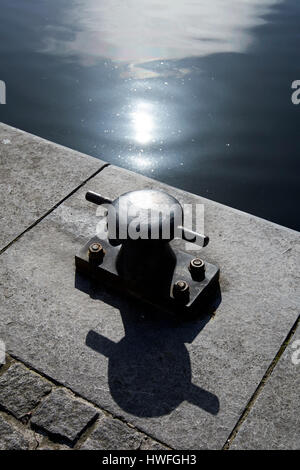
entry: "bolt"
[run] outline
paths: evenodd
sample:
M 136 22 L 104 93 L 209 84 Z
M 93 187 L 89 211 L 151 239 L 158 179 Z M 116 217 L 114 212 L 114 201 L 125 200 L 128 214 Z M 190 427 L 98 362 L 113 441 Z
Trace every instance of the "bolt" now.
M 186 281 L 182 280 L 178 280 L 180 281 L 175 282 L 173 286 L 173 295 L 175 299 L 185 304 L 189 301 L 189 285 Z
M 89 247 L 88 251 L 89 261 L 92 262 L 100 262 L 102 261 L 105 254 L 105 252 L 101 244 L 97 242 L 93 242 Z
M 198 281 L 202 281 L 205 277 L 205 264 L 203 260 L 199 258 L 194 258 L 190 263 L 189 269 L 191 273 L 193 279 Z

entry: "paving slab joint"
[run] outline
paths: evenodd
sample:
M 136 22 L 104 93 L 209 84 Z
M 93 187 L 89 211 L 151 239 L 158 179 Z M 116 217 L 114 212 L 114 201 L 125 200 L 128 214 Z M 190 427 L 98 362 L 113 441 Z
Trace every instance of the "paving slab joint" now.
M 80 449 L 80 448 L 87 440 L 100 422 L 101 418 L 99 415 L 93 422 L 89 423 L 88 424 L 84 430 L 83 430 L 78 438 L 75 443 L 73 447 L 75 449 Z
M 3 253 L 11 246 L 16 242 L 24 235 L 28 232 L 38 224 L 63 203 L 70 197 L 79 190 L 93 178 L 101 172 L 110 165 L 109 163 L 105 163 L 105 164 L 81 183 L 66 196 L 62 199 L 30 225 L 16 237 L 0 250 L 0 255 Z
M 229 436 L 222 448 L 222 450 L 229 450 L 231 445 L 238 433 L 242 425 L 246 420 L 258 397 L 262 392 L 265 386 L 276 366 L 279 360 L 290 343 L 300 323 L 300 314 L 289 332 L 277 353 L 264 375 L 261 381 L 253 394 L 235 426 Z

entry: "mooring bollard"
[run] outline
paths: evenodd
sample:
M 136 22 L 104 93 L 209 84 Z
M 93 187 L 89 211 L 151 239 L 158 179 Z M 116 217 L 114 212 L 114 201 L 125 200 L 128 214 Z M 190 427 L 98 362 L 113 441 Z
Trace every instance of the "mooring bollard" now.
M 208 293 L 212 293 L 217 283 L 219 275 L 219 268 L 176 247 L 171 246 L 169 242 L 176 238 L 180 238 L 204 247 L 209 241 L 209 237 L 184 227 L 184 215 L 182 206 L 177 199 L 163 191 L 153 190 L 139 190 L 125 193 L 113 201 L 99 194 L 90 191 L 86 193 L 86 200 L 99 205 L 108 203 L 107 218 L 107 236 L 102 238 L 96 236 L 89 241 L 76 256 L 76 267 L 107 285 L 129 293 L 139 298 L 172 310 L 184 312 L 191 312 L 203 302 Z

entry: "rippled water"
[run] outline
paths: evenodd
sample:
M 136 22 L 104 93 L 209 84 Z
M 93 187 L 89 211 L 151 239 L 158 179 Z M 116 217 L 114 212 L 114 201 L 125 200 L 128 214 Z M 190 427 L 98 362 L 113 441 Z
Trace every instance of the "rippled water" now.
M 300 77 L 300 4 L 299 0 L 129 0 L 1 0 L 0 33 L 0 79 L 7 83 L 7 105 L 0 105 L 0 120 L 38 135 L 168 183 L 299 230 L 299 193 L 300 107 L 291 103 L 292 82 Z

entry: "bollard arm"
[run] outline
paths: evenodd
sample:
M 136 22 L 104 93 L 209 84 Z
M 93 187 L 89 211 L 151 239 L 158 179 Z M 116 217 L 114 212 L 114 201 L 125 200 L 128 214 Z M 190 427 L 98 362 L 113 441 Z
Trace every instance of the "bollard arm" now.
M 209 237 L 203 234 L 201 234 L 197 232 L 184 227 L 177 227 L 182 230 L 182 238 L 186 241 L 193 243 L 194 243 L 199 246 L 204 247 L 208 245 L 209 241 Z
M 88 191 L 85 196 L 87 201 L 91 202 L 98 205 L 107 204 L 111 204 L 112 202 L 113 201 L 108 198 L 104 197 L 97 193 L 92 191 Z

